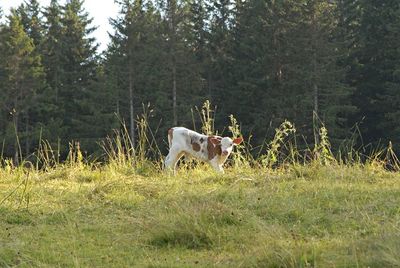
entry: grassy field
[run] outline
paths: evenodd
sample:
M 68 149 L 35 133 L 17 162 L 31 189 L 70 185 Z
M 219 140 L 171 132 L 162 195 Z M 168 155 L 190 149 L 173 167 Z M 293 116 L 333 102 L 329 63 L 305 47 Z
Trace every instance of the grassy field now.
M 31 170 L 22 168 L 0 169 L 0 267 L 243 267 L 400 267 L 400 172 L 386 172 L 381 166 L 372 164 L 358 165 L 323 165 L 310 163 L 306 165 L 291 165 L 284 168 L 231 168 L 222 176 L 204 167 L 189 170 L 181 169 L 175 177 L 147 168 L 137 169 L 107 165 L 95 168 L 88 165 L 63 165 L 44 171 Z

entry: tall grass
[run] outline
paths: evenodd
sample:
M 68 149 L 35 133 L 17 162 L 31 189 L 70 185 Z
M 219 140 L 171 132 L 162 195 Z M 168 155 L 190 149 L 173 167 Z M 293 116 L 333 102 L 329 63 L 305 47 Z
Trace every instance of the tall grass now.
M 272 169 L 311 164 L 316 165 L 378 165 L 396 171 L 400 171 L 400 161 L 394 152 L 391 142 L 387 148 L 373 151 L 370 155 L 366 155 L 364 147 L 356 148 L 356 139 L 360 136 L 358 127 L 348 142 L 344 142 L 336 156 L 333 154 L 328 134 L 328 130 L 320 120 L 314 116 L 314 129 L 315 141 L 313 147 L 301 150 L 297 146 L 296 138 L 297 133 L 294 125 L 290 121 L 285 121 L 275 130 L 275 134 L 271 141 L 265 141 L 261 146 L 251 147 L 251 135 L 245 139 L 243 143 L 236 147 L 228 164 L 237 169 L 250 167 L 255 168 Z M 104 153 L 102 160 L 102 165 L 112 169 L 136 170 L 140 172 L 151 169 L 158 172 L 162 170 L 164 157 L 161 149 L 166 143 L 159 144 L 156 139 L 158 129 L 154 130 L 149 126 L 153 111 L 149 105 L 143 105 L 143 113 L 136 118 L 137 140 L 133 144 L 126 124 L 121 120 L 121 128 L 114 130 L 112 134 L 99 143 Z M 34 165 L 35 169 L 47 171 L 65 166 L 76 167 L 91 167 L 95 164 L 84 158 L 78 141 L 74 141 L 69 144 L 69 152 L 65 161 L 60 160 L 60 148 L 53 149 L 50 142 L 41 139 L 35 154 L 36 160 Z M 201 132 L 208 135 L 218 135 L 218 130 L 215 129 L 215 115 L 216 109 L 209 101 L 205 101 L 201 108 L 195 107 L 200 125 Z M 28 161 L 21 159 L 17 161 L 10 159 L 1 158 L 3 168 L 11 170 L 19 166 L 33 166 Z M 238 120 L 231 114 L 228 129 L 232 138 L 243 137 Z M 192 109 L 193 123 L 193 128 L 197 130 L 195 115 Z
M 35 154 L 36 158 L 36 169 L 39 170 L 39 169 L 48 170 L 52 168 L 56 168 L 57 166 L 60 162 L 60 150 L 59 146 L 56 150 L 53 149 L 51 144 L 49 141 L 45 140 L 40 140 L 38 148 Z
M 143 105 L 143 113 L 137 117 L 136 123 L 137 127 L 138 139 L 136 142 L 136 147 L 134 146 L 125 123 L 122 122 L 120 130 L 114 130 L 114 136 L 109 136 L 103 141 L 100 144 L 106 155 L 106 161 L 108 166 L 115 169 L 126 169 L 126 168 L 134 170 L 143 171 L 149 168 L 154 168 L 157 170 L 161 170 L 163 160 L 161 151 L 156 141 L 155 134 L 149 125 L 149 119 L 153 111 L 148 103 L 147 107 Z

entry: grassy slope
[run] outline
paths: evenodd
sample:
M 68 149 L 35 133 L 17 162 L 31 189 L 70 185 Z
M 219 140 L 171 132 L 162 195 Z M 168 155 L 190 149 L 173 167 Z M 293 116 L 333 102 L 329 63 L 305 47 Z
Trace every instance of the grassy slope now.
M 374 167 L 346 167 L 342 166 L 320 167 L 309 166 L 293 168 L 281 172 L 264 170 L 230 170 L 224 176 L 198 169 L 190 171 L 181 170 L 176 177 L 159 174 L 135 174 L 132 170 L 108 168 L 90 170 L 86 167 L 63 167 L 44 173 L 33 172 L 27 175 L 21 169 L 11 173 L 4 170 L 0 170 L 0 201 L 15 189 L 17 190 L 0 205 L 0 266 L 39 267 L 144 267 L 301 267 L 312 266 L 327 267 L 400 266 L 400 174 L 386 172 Z

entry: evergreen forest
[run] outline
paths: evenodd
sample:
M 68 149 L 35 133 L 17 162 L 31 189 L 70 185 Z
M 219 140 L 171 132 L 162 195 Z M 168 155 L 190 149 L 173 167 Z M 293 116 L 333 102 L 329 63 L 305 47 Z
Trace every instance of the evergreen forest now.
M 101 157 L 102 151 L 99 143 L 116 130 L 126 128 L 133 144 L 137 143 L 140 121 L 145 117 L 160 148 L 165 153 L 167 129 L 179 125 L 193 128 L 201 123 L 198 114 L 204 102 L 209 99 L 213 113 L 214 126 L 222 135 L 229 135 L 230 114 L 235 117 L 246 139 L 255 149 L 273 137 L 275 129 L 287 119 L 296 126 L 296 142 L 299 148 L 306 148 L 318 142 L 317 127 L 325 125 L 334 151 L 340 151 L 348 144 L 366 150 L 374 150 L 391 142 L 395 151 L 400 151 L 400 1 L 394 0 L 116 0 L 120 10 L 119 15 L 108 20 L 113 28 L 107 48 L 99 52 L 98 41 L 92 36 L 96 28 L 91 15 L 83 8 L 84 0 L 51 1 L 48 6 L 41 6 L 37 0 L 26 0 L 23 4 L 9 11 L 0 10 L 0 142 L 2 156 L 17 159 L 29 158 L 39 146 L 41 140 L 47 140 L 64 160 L 71 142 L 76 140 L 85 156 Z

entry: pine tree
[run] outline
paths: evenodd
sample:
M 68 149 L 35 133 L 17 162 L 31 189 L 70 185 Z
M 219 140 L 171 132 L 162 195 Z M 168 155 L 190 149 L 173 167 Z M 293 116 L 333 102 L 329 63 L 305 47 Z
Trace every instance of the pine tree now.
M 4 57 L 4 64 L 5 80 L 2 84 L 2 101 L 3 113 L 10 114 L 12 118 L 7 127 L 8 131 L 8 137 L 11 138 L 14 131 L 14 140 L 17 134 L 21 140 L 26 142 L 20 144 L 16 142 L 13 148 L 14 156 L 14 160 L 18 162 L 22 155 L 21 146 L 27 154 L 30 150 L 30 134 L 34 126 L 30 121 L 30 115 L 35 103 L 36 97 L 36 92 L 42 88 L 44 83 L 44 75 L 39 56 L 34 51 L 35 49 L 33 41 L 24 30 L 21 20 L 16 11 L 12 9 L 11 14 L 8 18 L 9 24 L 4 28 L 3 33 L 4 42 L 1 53 Z
M 167 64 L 170 69 L 171 73 L 172 102 L 173 121 L 173 125 L 178 125 L 178 94 L 177 90 L 178 86 L 178 70 L 179 66 L 178 59 L 180 56 L 182 46 L 181 37 L 179 33 L 183 23 L 185 14 L 184 5 L 185 4 L 183 1 L 173 0 L 165 0 L 164 5 L 165 18 L 166 28 L 166 41 L 168 52 L 168 60 Z
M 63 85 L 63 76 L 64 64 L 63 60 L 64 48 L 63 43 L 64 29 L 61 21 L 62 13 L 62 9 L 57 0 L 51 0 L 50 5 L 44 9 L 43 13 L 45 18 L 44 29 L 44 35 L 42 47 L 42 55 L 44 68 L 46 75 L 46 79 L 48 86 L 43 94 L 41 110 L 42 120 L 44 128 L 43 136 L 51 142 L 58 143 L 58 139 L 67 135 L 67 126 L 63 125 L 64 116 L 63 99 L 60 98 L 60 90 Z
M 211 34 L 209 44 L 210 56 L 211 60 L 210 65 L 210 75 L 208 83 L 209 83 L 210 93 L 211 100 L 216 103 L 221 103 L 223 98 L 225 89 L 228 87 L 229 82 L 229 71 L 228 69 L 231 63 L 228 56 L 230 47 L 229 46 L 231 39 L 231 31 L 230 31 L 232 22 L 230 18 L 232 17 L 232 6 L 235 4 L 230 0 L 219 0 L 215 1 L 212 1 L 208 8 L 211 17 L 210 28 Z M 221 107 L 222 114 L 225 107 Z
M 57 103 L 58 97 L 58 93 L 61 83 L 61 64 L 63 49 L 62 45 L 63 31 L 63 27 L 61 23 L 61 18 L 62 12 L 61 8 L 58 3 L 58 0 L 52 0 L 49 6 L 45 9 L 44 14 L 46 19 L 45 28 L 45 36 L 43 47 L 43 62 L 45 67 L 47 78 L 48 83 L 54 91 L 55 99 Z
M 29 0 L 17 7 L 17 13 L 20 17 L 25 31 L 28 35 L 33 41 L 36 48 L 39 48 L 42 42 L 43 36 L 43 26 L 40 9 L 40 6 L 37 0 Z
M 115 20 L 111 21 L 116 30 L 115 34 L 112 38 L 112 42 L 108 52 L 108 74 L 117 85 L 115 87 L 122 97 L 116 99 L 116 112 L 128 115 L 123 118 L 129 118 L 129 130 L 131 139 L 134 146 L 136 141 L 135 132 L 135 119 L 136 115 L 135 108 L 139 95 L 141 79 L 141 73 L 143 70 L 143 55 L 146 55 L 145 49 L 146 35 L 149 35 L 146 31 L 147 24 L 143 1 L 135 1 L 132 3 L 128 0 L 120 3 L 121 8 L 120 12 L 122 16 Z M 129 99 L 127 103 L 123 100 Z M 128 80 L 126 84 L 124 80 Z M 128 111 L 126 114 L 124 110 Z
M 4 58 L 6 50 L 5 49 L 6 44 L 5 41 L 5 25 L 3 22 L 3 12 L 1 6 L 0 9 L 0 58 Z M 0 92 L 6 87 L 6 83 L 7 77 L 5 67 L 6 67 L 4 61 L 0 61 Z M 3 131 L 0 131 L 0 135 L 3 136 L 3 132 L 7 124 L 7 115 L 2 112 L 1 114 L 0 112 L 0 129 L 3 130 Z
M 350 68 L 347 79 L 356 89 L 353 98 L 353 103 L 360 109 L 355 121 L 362 120 L 361 129 L 365 142 L 377 145 L 383 138 L 386 144 L 388 139 L 394 141 L 397 151 L 400 147 L 398 144 L 399 140 L 398 118 L 399 88 L 399 78 L 398 74 L 400 53 L 398 47 L 400 40 L 400 32 L 399 28 L 400 22 L 400 2 L 391 0 L 385 1 L 357 0 L 350 3 L 343 2 L 343 15 L 346 20 L 345 34 L 352 41 L 348 63 Z
M 95 43 L 95 39 L 88 36 L 96 29 L 90 26 L 92 20 L 84 9 L 82 0 L 69 0 L 62 9 L 62 16 L 60 20 L 62 27 L 62 35 L 60 41 L 61 45 L 61 63 L 62 77 L 58 77 L 60 84 L 59 92 L 58 96 L 63 120 L 63 124 L 67 129 L 67 136 L 62 137 L 67 140 L 79 140 L 90 143 L 92 140 L 91 133 L 91 123 L 88 119 L 91 114 L 91 110 L 88 106 L 88 97 L 90 94 L 91 85 L 96 76 L 97 60 L 96 50 L 98 45 Z
M 185 22 L 185 32 L 187 36 L 187 43 L 190 47 L 192 51 L 195 56 L 198 63 L 204 63 L 209 53 L 207 47 L 207 42 L 209 38 L 209 34 L 208 29 L 209 26 L 207 21 L 209 18 L 206 8 L 206 4 L 204 0 L 196 0 L 188 3 L 188 18 Z
M 267 97 L 266 90 L 268 86 L 268 77 L 272 71 L 270 62 L 267 58 L 270 52 L 271 44 L 269 40 L 270 32 L 263 24 L 264 19 L 264 14 L 267 14 L 264 1 L 248 1 L 235 9 L 235 24 L 232 30 L 231 55 L 233 69 L 229 87 L 228 94 L 225 95 L 226 100 L 225 108 L 228 113 L 234 113 L 237 118 L 242 122 L 242 129 L 248 131 L 255 123 L 258 127 L 253 131 L 254 137 L 265 136 L 261 133 L 265 131 L 264 127 L 269 122 L 262 122 L 269 120 L 265 117 L 272 114 L 272 110 L 270 105 L 265 105 Z M 242 107 L 235 111 L 233 107 Z M 224 114 L 225 117 L 230 114 Z
M 207 3 L 203 0 L 196 0 L 188 3 L 188 12 L 184 22 L 184 28 L 183 32 L 187 50 L 185 58 L 187 59 L 185 66 L 189 67 L 184 70 L 192 72 L 185 73 L 186 77 L 191 81 L 186 88 L 192 89 L 192 96 L 197 96 L 190 101 L 197 105 L 204 102 L 206 99 L 210 100 L 212 91 L 211 84 L 207 82 L 211 81 L 212 70 L 210 68 L 211 64 L 210 43 L 210 15 L 207 11 Z
M 306 95 L 311 97 L 312 111 L 308 115 L 314 114 L 314 118 L 310 116 L 305 116 L 306 120 L 314 119 L 314 126 L 316 124 L 315 117 L 323 121 L 330 131 L 330 135 L 335 145 L 345 138 L 350 127 L 348 118 L 355 112 L 355 107 L 351 105 L 350 98 L 353 89 L 345 82 L 345 69 L 339 65 L 341 55 L 345 53 L 344 43 L 335 38 L 338 26 L 336 16 L 337 5 L 331 2 L 316 0 L 308 0 L 303 10 L 303 19 L 300 25 L 306 38 L 311 41 L 305 43 L 303 49 L 305 58 L 302 63 L 307 63 L 307 58 L 310 59 L 303 69 L 303 76 L 310 81 L 306 85 L 312 90 Z M 302 44 L 303 36 L 296 40 L 298 44 Z M 314 133 L 315 142 L 318 142 L 318 133 Z

